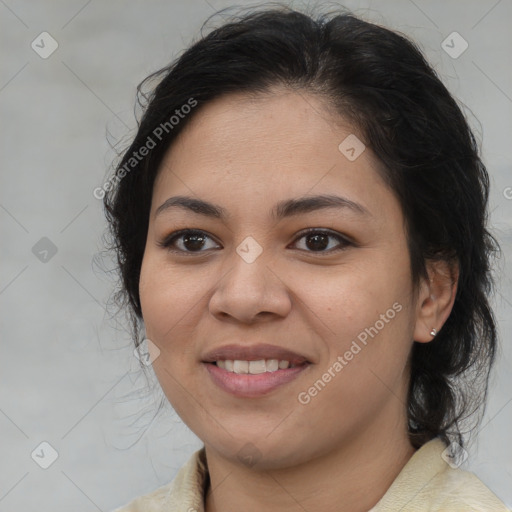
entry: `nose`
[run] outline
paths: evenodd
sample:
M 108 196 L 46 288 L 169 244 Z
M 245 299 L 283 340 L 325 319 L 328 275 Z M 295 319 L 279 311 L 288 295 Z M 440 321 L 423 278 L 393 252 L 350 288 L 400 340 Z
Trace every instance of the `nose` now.
M 261 321 L 270 321 L 277 318 L 283 318 L 289 313 L 292 304 L 287 287 L 274 268 L 270 268 L 266 259 L 262 255 L 251 263 L 246 262 L 235 251 L 230 262 L 231 268 L 217 284 L 216 288 L 209 301 L 209 307 L 211 314 L 224 321 L 228 320 L 249 324 Z

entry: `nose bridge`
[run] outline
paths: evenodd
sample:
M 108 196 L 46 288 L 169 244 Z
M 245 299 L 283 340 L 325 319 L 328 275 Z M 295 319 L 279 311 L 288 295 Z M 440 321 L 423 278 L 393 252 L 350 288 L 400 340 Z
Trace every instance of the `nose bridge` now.
M 268 260 L 267 255 L 263 253 L 263 248 L 255 243 L 253 240 L 246 240 L 238 246 L 229 259 L 229 264 L 231 269 L 225 277 L 221 285 L 223 289 L 234 297 L 239 296 L 240 299 L 251 297 L 255 300 L 261 300 L 264 296 L 267 288 L 269 284 L 267 275 L 270 271 L 267 266 Z
M 252 321 L 255 316 L 262 312 L 285 315 L 291 305 L 285 285 L 268 266 L 269 260 L 262 247 L 251 237 L 247 237 L 243 242 L 239 244 L 229 259 L 229 269 L 220 280 L 210 300 L 210 309 L 213 314 L 229 315 L 243 321 Z

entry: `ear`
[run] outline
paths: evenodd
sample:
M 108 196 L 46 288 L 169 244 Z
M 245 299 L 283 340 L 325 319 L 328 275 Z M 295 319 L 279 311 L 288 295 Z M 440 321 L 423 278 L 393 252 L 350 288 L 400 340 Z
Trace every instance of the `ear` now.
M 451 312 L 455 299 L 459 275 L 459 268 L 458 263 L 443 261 L 438 261 L 428 260 L 427 266 L 428 279 L 422 278 L 419 288 L 416 310 L 416 322 L 414 332 L 414 341 L 424 343 L 432 341 L 436 334 L 432 334 L 434 328 L 438 334 Z

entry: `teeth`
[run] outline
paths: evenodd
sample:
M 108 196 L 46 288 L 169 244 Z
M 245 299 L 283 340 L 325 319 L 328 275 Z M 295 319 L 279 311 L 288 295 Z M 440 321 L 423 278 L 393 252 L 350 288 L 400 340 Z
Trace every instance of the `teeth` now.
M 238 360 L 234 360 L 233 365 L 233 369 L 234 373 L 241 374 L 248 374 L 249 372 L 249 362 L 247 361 Z
M 217 366 L 231 372 L 239 374 L 251 374 L 255 375 L 267 372 L 273 372 L 279 369 L 286 369 L 290 367 L 294 367 L 296 365 L 291 365 L 289 361 L 283 360 L 271 359 L 253 361 L 235 360 L 220 360 L 216 362 Z
M 266 366 L 266 371 L 271 372 L 278 370 L 279 366 L 279 361 L 276 359 L 265 360 Z M 287 363 L 287 361 L 283 361 L 286 363 Z
M 266 365 L 265 360 L 259 360 L 255 361 L 250 361 L 248 367 L 248 373 L 252 374 L 256 374 L 265 373 L 266 371 Z

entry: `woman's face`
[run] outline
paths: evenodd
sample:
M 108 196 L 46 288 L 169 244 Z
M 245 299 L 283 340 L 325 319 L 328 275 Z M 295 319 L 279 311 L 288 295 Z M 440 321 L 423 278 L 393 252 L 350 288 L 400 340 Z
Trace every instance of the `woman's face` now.
M 376 162 L 369 149 L 362 150 L 353 137 L 342 143 L 353 132 L 348 123 L 343 129 L 328 116 L 321 100 L 311 95 L 283 91 L 255 99 L 241 94 L 225 96 L 205 106 L 180 135 L 164 160 L 154 186 L 150 219 L 140 281 L 140 296 L 147 337 L 161 352 L 152 365 L 166 396 L 181 418 L 211 450 L 231 461 L 243 460 L 269 468 L 296 465 L 349 443 L 362 433 L 377 438 L 381 432 L 406 428 L 405 409 L 408 375 L 407 364 L 418 314 L 413 294 L 404 221 L 398 201 L 376 172 Z M 179 195 L 216 206 L 199 208 L 169 202 Z M 292 360 L 297 357 L 308 362 L 300 367 L 276 370 L 276 360 Z M 339 196 L 341 200 L 303 202 L 315 196 Z M 171 239 L 170 235 L 185 228 L 199 231 Z M 211 360 L 239 360 L 223 369 Z M 207 354 L 230 345 L 233 351 Z M 256 374 L 233 373 L 237 371 L 265 372 Z M 279 354 L 279 348 L 296 354 Z

